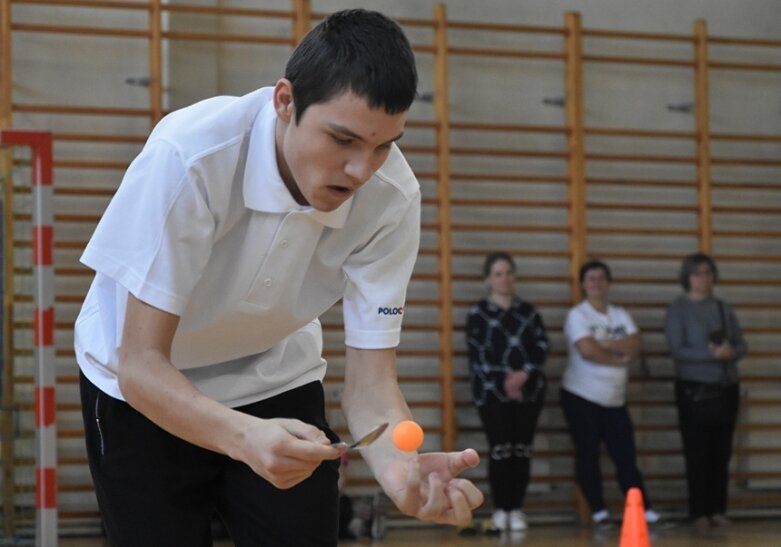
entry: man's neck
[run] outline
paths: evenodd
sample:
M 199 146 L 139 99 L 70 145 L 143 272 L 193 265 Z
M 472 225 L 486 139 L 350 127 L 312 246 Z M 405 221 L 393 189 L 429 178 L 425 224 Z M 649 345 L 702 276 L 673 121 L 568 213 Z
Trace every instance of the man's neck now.
M 506 310 L 510 308 L 512 304 L 513 298 L 513 294 L 504 294 L 490 293 L 489 299 L 495 304 L 502 309 Z
M 608 303 L 606 299 L 588 299 L 588 301 L 591 305 L 594 308 L 598 311 L 602 313 L 606 313 L 608 309 Z

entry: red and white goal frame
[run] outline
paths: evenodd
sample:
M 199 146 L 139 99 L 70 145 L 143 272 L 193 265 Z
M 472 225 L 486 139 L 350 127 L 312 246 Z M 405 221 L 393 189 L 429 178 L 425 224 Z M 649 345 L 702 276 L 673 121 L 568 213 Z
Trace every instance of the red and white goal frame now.
M 32 240 L 33 248 L 34 307 L 33 328 L 34 358 L 36 370 L 34 396 L 34 420 L 36 431 L 36 470 L 35 475 L 36 529 L 36 545 L 53 546 L 57 545 L 57 435 L 56 412 L 56 385 L 54 315 L 53 218 L 52 135 L 48 131 L 0 130 L 0 145 L 16 147 L 26 147 L 31 150 L 33 226 Z

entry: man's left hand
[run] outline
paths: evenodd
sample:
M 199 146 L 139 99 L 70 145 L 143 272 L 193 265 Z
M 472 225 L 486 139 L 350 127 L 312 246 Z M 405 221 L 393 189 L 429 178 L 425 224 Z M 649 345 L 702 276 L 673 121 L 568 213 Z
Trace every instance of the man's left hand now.
M 413 457 L 401 458 L 391 461 L 383 472 L 378 473 L 378 478 L 386 493 L 404 514 L 427 521 L 458 526 L 465 526 L 472 522 L 472 511 L 483 503 L 483 494 L 471 481 L 457 477 L 460 473 L 479 464 L 479 457 L 475 450 L 468 449 L 463 451 L 446 453 L 441 452 L 425 453 Z

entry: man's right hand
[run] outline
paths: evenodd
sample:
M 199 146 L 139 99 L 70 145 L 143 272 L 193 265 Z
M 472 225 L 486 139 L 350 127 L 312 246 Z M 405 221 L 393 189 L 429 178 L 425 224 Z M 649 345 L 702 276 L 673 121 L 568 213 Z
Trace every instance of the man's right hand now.
M 316 427 L 294 419 L 260 419 L 227 407 L 201 393 L 170 361 L 170 350 L 179 319 L 174 315 L 155 308 L 129 295 L 118 372 L 119 386 L 128 403 L 152 421 L 170 433 L 198 446 L 227 455 L 250 466 L 254 471 L 278 488 L 289 488 L 309 477 L 324 460 L 337 459 L 345 448 L 333 447 L 325 434 Z
M 249 465 L 254 471 L 276 487 L 282 489 L 290 488 L 308 478 L 323 461 L 337 459 L 347 449 L 342 445 L 333 446 L 323 431 L 314 426 L 295 419 L 278 418 L 270 419 L 260 419 L 247 416 L 250 420 L 244 432 L 243 444 L 244 448 L 237 458 Z

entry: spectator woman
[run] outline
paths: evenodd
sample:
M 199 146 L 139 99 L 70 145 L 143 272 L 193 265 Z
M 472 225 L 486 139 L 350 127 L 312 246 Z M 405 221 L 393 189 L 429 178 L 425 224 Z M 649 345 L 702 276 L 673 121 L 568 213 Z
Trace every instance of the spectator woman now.
M 548 353 L 548 341 L 541 316 L 532 305 L 520 298 L 514 291 L 515 264 L 511 256 L 502 251 L 486 256 L 483 270 L 488 296 L 472 305 L 467 315 L 466 332 L 474 403 L 478 410 L 487 438 L 489 449 L 488 475 L 494 508 L 491 521 L 492 527 L 498 530 L 522 531 L 528 527 L 522 508 L 529 481 L 533 438 L 545 395 L 546 381 L 542 370 Z
M 628 377 L 628 365 L 639 357 L 641 350 L 640 333 L 632 318 L 623 308 L 609 303 L 608 294 L 612 277 L 609 267 L 601 261 L 589 261 L 580 268 L 579 277 L 584 300 L 569 311 L 564 329 L 568 345 L 568 363 L 562 378 L 560 401 L 575 448 L 576 480 L 590 507 L 595 528 L 608 528 L 612 525 L 604 498 L 601 472 L 599 462 L 600 444 L 604 443 L 615 466 L 619 485 L 624 494 L 633 486 L 642 490 L 645 503 L 647 523 L 657 523 L 660 515 L 651 509 L 640 472 L 637 466 L 633 426 L 626 404 L 626 388 Z
M 729 304 L 714 296 L 714 286 L 718 279 L 718 270 L 712 258 L 705 254 L 695 253 L 684 258 L 680 271 L 679 280 L 685 292 L 672 303 L 667 311 L 665 330 L 668 345 L 676 370 L 675 395 L 681 436 L 684 450 L 688 491 L 689 513 L 696 527 L 701 530 L 730 525 L 726 515 L 728 494 L 729 464 L 739 403 L 738 362 L 748 351 L 737 318 Z

